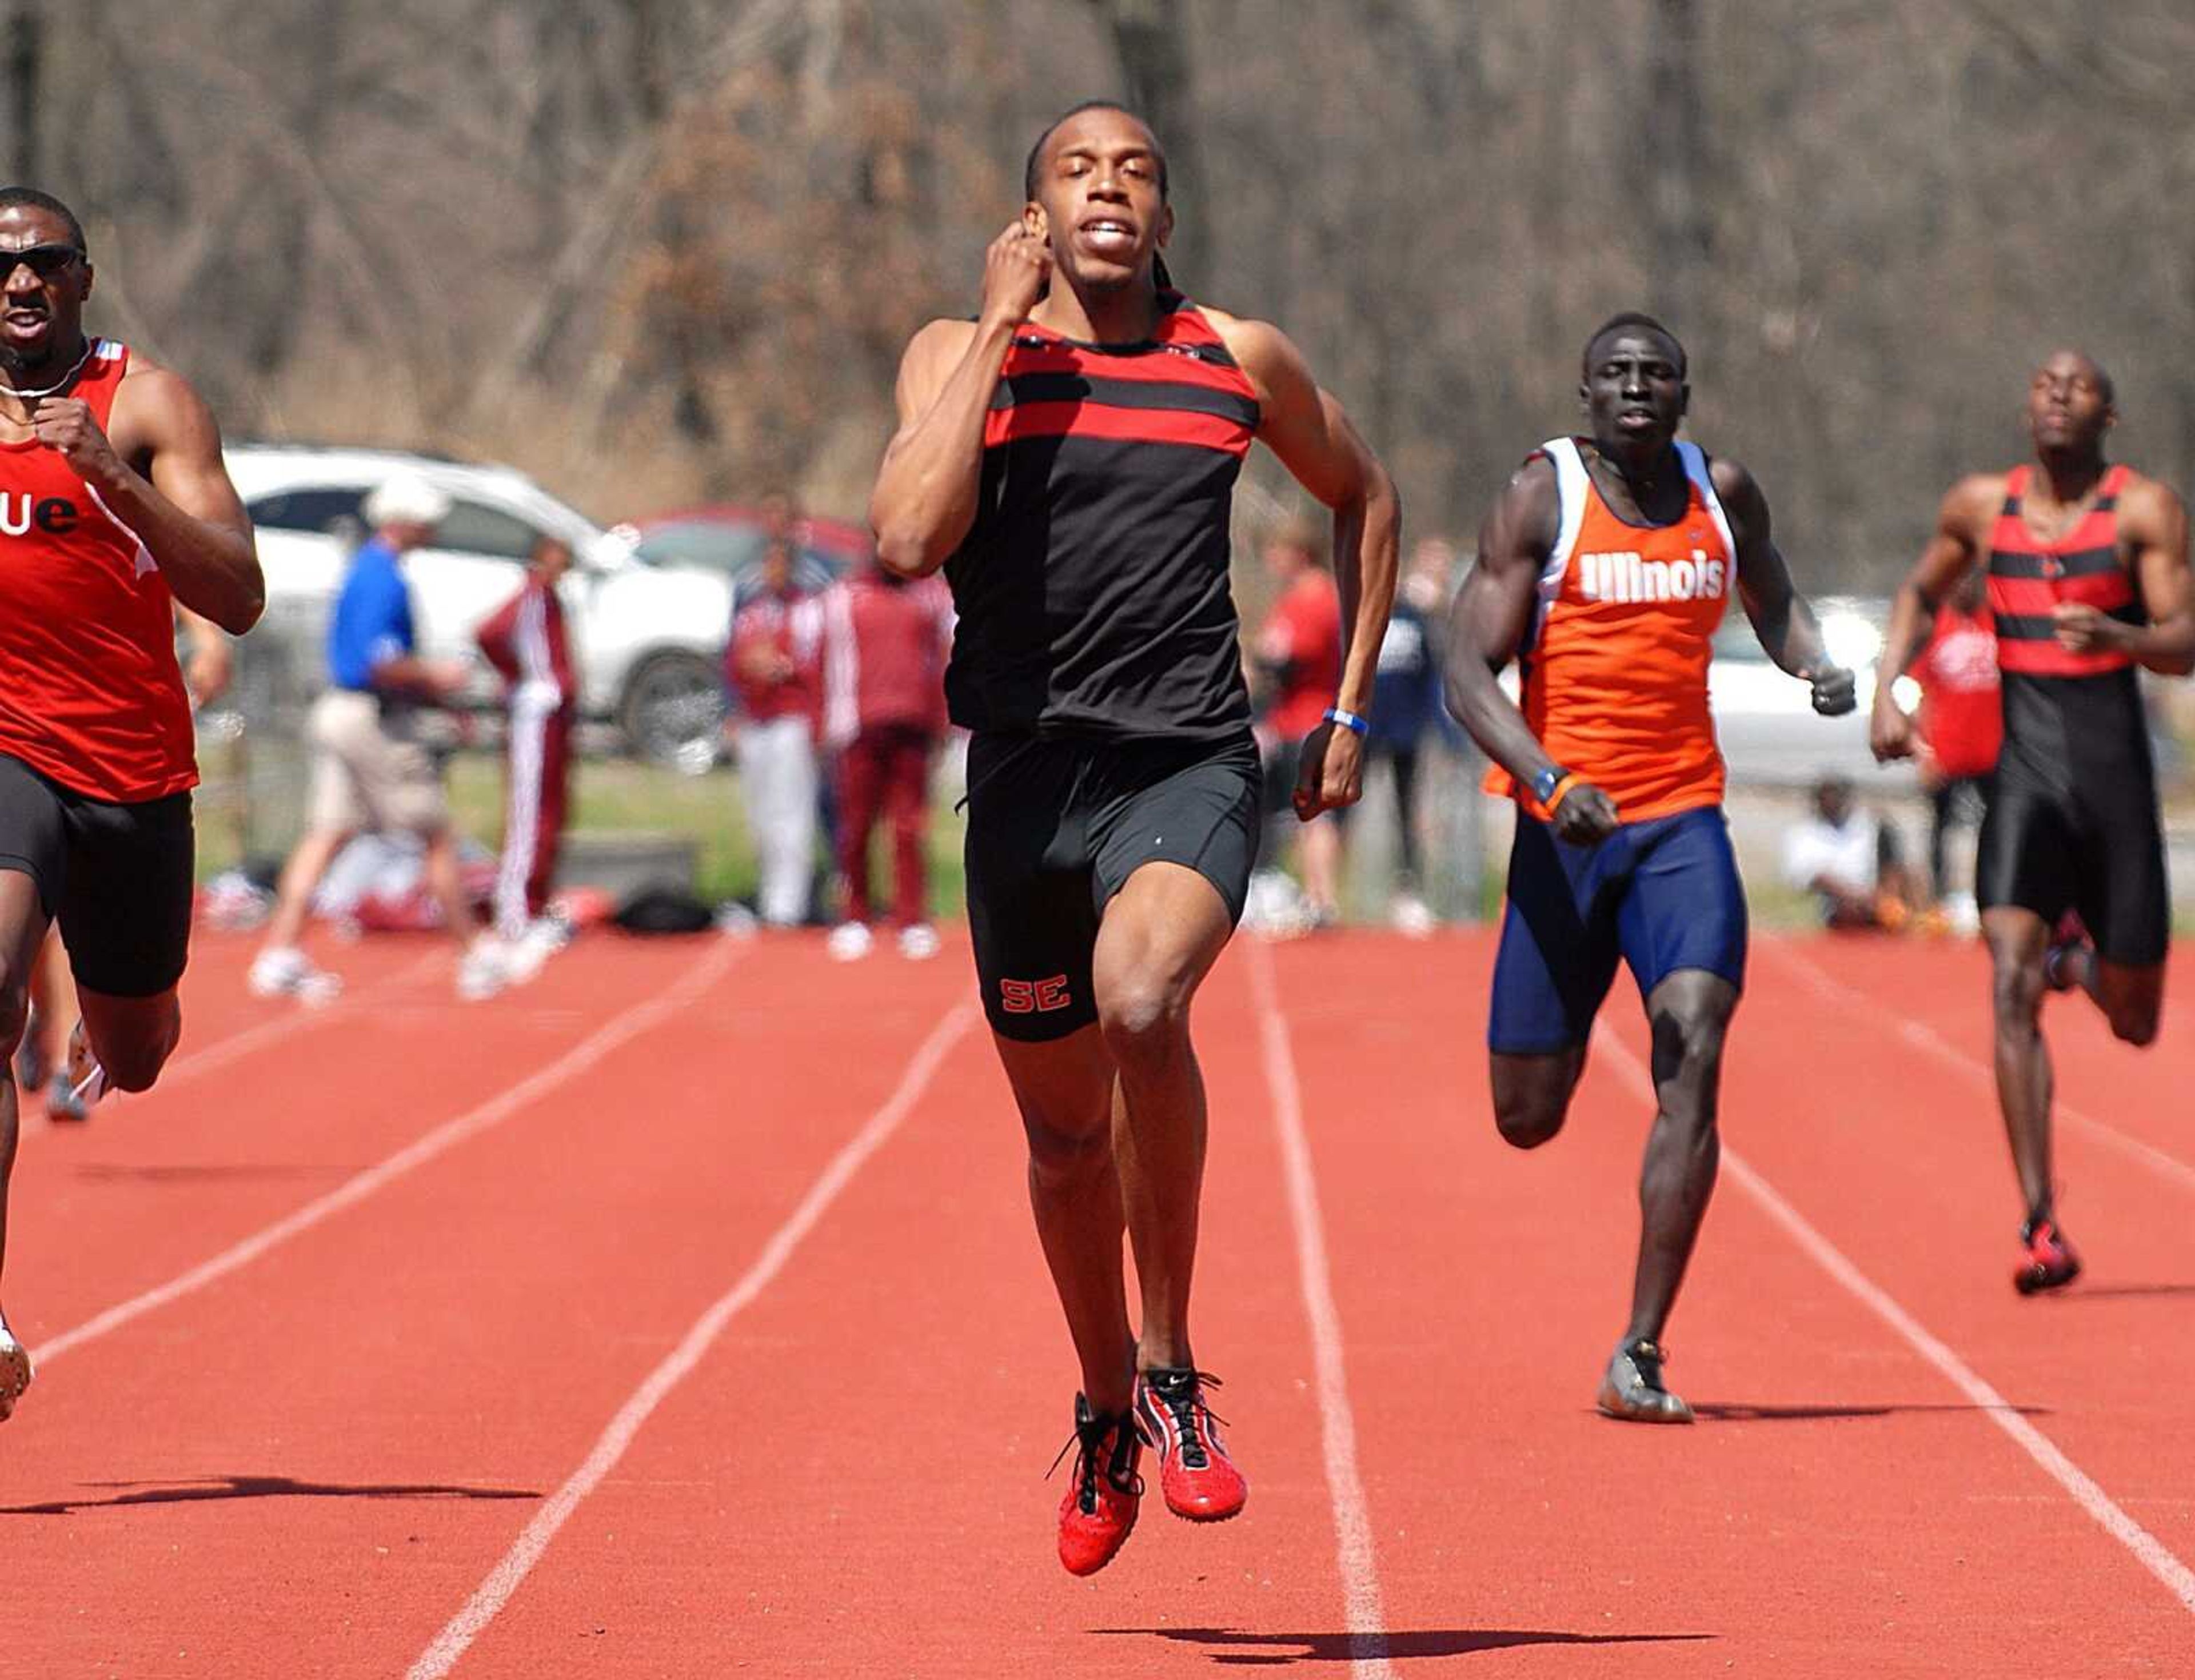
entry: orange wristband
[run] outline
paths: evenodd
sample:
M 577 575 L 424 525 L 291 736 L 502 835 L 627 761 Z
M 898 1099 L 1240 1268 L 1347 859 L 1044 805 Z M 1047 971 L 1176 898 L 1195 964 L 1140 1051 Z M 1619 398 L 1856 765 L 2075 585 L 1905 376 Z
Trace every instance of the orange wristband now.
M 1575 773 L 1564 774 L 1557 783 L 1546 805 L 1547 813 L 1550 818 L 1553 816 L 1570 790 L 1581 783 L 1581 778 Z

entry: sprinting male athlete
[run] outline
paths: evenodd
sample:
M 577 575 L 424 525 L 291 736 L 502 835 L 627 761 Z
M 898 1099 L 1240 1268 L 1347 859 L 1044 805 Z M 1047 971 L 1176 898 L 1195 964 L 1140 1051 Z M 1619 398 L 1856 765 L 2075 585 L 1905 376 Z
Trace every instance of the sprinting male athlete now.
M 1586 1060 L 1588 1036 L 1621 958 L 1632 969 L 1650 1020 L 1657 1106 L 1639 1183 L 1643 1223 L 1629 1321 L 1598 1392 L 1599 1409 L 1622 1420 L 1687 1424 L 1693 1414 L 1665 1383 L 1662 1333 L 1717 1177 L 1720 1057 L 1744 977 L 1746 905 L 1721 807 L 1725 776 L 1707 701 L 1710 641 L 1735 590 L 1771 659 L 1812 688 L 1815 711 L 1832 716 L 1853 710 L 1853 677 L 1828 661 L 1812 611 L 1792 585 L 1760 490 L 1742 466 L 1676 438 L 1689 402 L 1685 351 L 1650 316 L 1624 313 L 1596 331 L 1585 346 L 1581 394 L 1592 436 L 1554 438 L 1530 456 L 1495 502 L 1452 615 L 1448 681 L 1450 708 L 1496 765 L 1497 786 L 1518 802 L 1507 910 L 1494 979 L 1489 1041 L 1493 1102 L 1501 1136 L 1520 1148 L 1538 1148 L 1559 1132 Z M 1521 664 L 1521 708 L 1496 683 L 1511 659 Z
M 133 1092 L 151 1087 L 181 1035 L 177 984 L 186 963 L 194 876 L 190 789 L 197 780 L 190 705 L 175 653 L 174 601 L 235 634 L 251 628 L 263 607 L 263 584 L 248 520 L 222 465 L 217 426 L 187 382 L 111 340 L 85 336 L 81 316 L 94 279 L 80 223 L 60 201 L 32 188 L 0 187 L 0 1250 L 4 1250 L 5 1194 L 18 1138 L 19 1093 L 9 1068 L 24 1028 L 31 969 L 49 923 L 59 923 L 82 1010 L 70 1042 L 70 1090 L 88 1102 L 112 1086 Z M 29 1358 L 0 1318 L 0 1418 L 7 1416 L 32 1378 Z
M 2053 1069 L 2040 1021 L 2044 992 L 2080 986 L 2094 998 L 2122 1041 L 2146 1047 L 2158 1031 L 2170 918 L 2158 801 L 2136 668 L 2181 676 L 2195 669 L 2195 590 L 2191 590 L 2186 509 L 2169 487 L 2105 457 L 2104 440 L 2117 417 L 2111 378 L 2090 356 L 2068 349 L 2052 354 L 2032 377 L 2027 401 L 2035 462 L 1962 480 L 1942 502 L 1933 537 L 1896 598 L 1880 669 L 1900 670 L 1927 639 L 1931 617 L 1972 567 L 1984 567 L 1996 633 L 2003 713 L 2003 742 L 1976 860 L 1976 895 L 1992 965 L 1996 1091 L 2025 1208 L 2015 1286 L 2029 1294 L 2070 1284 L 2081 1265 L 2057 1220 L 2052 1157 Z M 1878 684 L 1870 728 L 1876 756 L 1889 761 L 1913 751 L 1916 732 L 1886 684 Z
M 971 729 L 966 889 L 982 998 L 1026 1130 L 1035 1222 L 1080 1363 L 1074 1480 L 1059 1511 L 1060 1560 L 1078 1575 L 1102 1568 L 1129 1534 L 1138 1509 L 1140 1435 L 1158 1449 L 1167 1506 L 1192 1521 L 1233 1516 L 1247 1495 L 1208 1409 L 1188 1321 L 1207 1118 L 1190 1035 L 1190 1002 L 1242 913 L 1259 820 L 1259 778 L 1228 572 L 1230 493 L 1251 442 L 1261 439 L 1333 516 L 1347 658 L 1332 710 L 1306 740 L 1293 804 L 1304 820 L 1358 797 L 1362 725 L 1393 591 L 1398 510 L 1389 478 L 1280 331 L 1194 305 L 1170 286 L 1158 256 L 1172 227 L 1165 154 L 1146 124 L 1118 106 L 1079 106 L 1044 132 L 1028 158 L 1024 210 L 988 248 L 979 315 L 926 325 L 907 349 L 896 389 L 900 420 L 871 503 L 883 564 L 911 577 L 945 567 L 959 617 L 946 684 L 953 721 Z M 1121 1246 L 1125 1219 L 1141 1287 L 1140 1333 L 1130 1327 Z

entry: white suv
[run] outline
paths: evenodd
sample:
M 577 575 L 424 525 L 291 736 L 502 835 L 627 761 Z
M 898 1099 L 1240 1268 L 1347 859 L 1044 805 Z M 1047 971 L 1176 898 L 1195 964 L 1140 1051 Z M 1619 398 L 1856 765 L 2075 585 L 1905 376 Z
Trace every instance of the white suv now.
M 570 544 L 576 561 L 562 585 L 579 674 L 583 714 L 615 722 L 635 750 L 665 762 L 706 762 L 715 746 L 722 705 L 721 655 L 729 634 L 732 590 L 723 574 L 699 568 L 650 565 L 636 557 L 629 543 L 606 533 L 516 470 L 383 451 L 243 443 L 226 450 L 228 471 L 255 523 L 273 624 L 318 640 L 361 531 L 358 510 L 364 495 L 398 469 L 415 472 L 445 490 L 454 504 L 433 546 L 413 551 L 405 561 L 423 655 L 450 659 L 470 658 L 475 626 L 516 591 L 538 533 L 550 533 Z

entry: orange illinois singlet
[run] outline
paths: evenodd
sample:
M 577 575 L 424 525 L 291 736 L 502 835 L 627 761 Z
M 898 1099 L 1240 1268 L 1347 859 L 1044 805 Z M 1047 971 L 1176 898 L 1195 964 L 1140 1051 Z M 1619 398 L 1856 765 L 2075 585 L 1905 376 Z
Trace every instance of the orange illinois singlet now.
M 1610 509 L 1592 480 L 1576 440 L 1564 436 L 1541 447 L 1558 474 L 1560 530 L 1539 578 L 1537 607 L 1519 659 L 1524 715 L 1553 762 L 1609 794 L 1625 824 L 1720 804 L 1725 778 L 1708 706 L 1707 681 L 1712 641 L 1736 584 L 1736 546 L 1702 451 L 1689 441 L 1676 443 L 1690 490 L 1683 516 L 1666 526 L 1633 525 Z M 1514 794 L 1530 814 L 1545 820 L 1545 809 L 1499 768 L 1487 782 L 1490 791 Z

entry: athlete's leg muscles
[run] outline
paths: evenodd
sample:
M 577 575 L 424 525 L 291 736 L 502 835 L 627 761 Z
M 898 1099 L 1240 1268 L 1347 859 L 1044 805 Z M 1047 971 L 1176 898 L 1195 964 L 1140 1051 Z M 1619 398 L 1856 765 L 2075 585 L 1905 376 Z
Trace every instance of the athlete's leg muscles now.
M 1114 1151 L 1115 1073 L 1098 1027 L 1091 1025 L 1062 1038 L 1034 1044 L 994 1035 L 1019 1109 L 1028 1147 L 1028 1185 L 1040 1239 L 1080 1363 L 1083 1390 L 1095 1412 L 1123 1414 L 1132 1403 L 1134 1337 L 1127 1318 L 1122 1249 L 1125 1224 L 1121 1189 Z
M 19 1138 L 19 1096 L 14 1079 L 14 1054 L 23 1032 L 27 1007 L 30 975 L 48 924 L 37 884 L 30 876 L 14 870 L 0 870 L 0 1264 L 5 1264 L 8 1193 Z
M 1652 1044 L 1651 1067 L 1658 1107 L 1645 1149 L 1639 1188 L 1642 1222 L 1631 1322 L 1626 1338 L 1658 1341 L 1689 1262 L 1715 1182 L 1720 1152 L 1718 1122 L 1720 1073 L 1724 1042 L 1739 992 L 1729 980 L 1702 969 L 1685 969 L 1671 974 L 1656 984 L 1646 1001 Z
M 122 1091 L 136 1092 L 150 1089 L 181 1038 L 181 1018 L 178 992 L 174 987 L 152 997 L 126 997 L 99 992 L 78 983 L 78 992 L 85 1034 L 110 1085 Z
M 2030 1218 L 2047 1217 L 2052 1211 L 2052 1062 L 2039 1024 L 2045 987 L 2044 961 L 2050 929 L 2040 914 L 2015 906 L 1996 905 L 1983 912 L 1983 931 L 1992 961 L 1995 1068 L 1999 1103 L 2023 1197 Z
M 1551 1141 L 1561 1130 L 1587 1058 L 1586 1046 L 1582 1044 L 1541 1054 L 1490 1053 L 1492 1096 L 1497 1127 L 1505 1140 L 1518 1148 L 1531 1149 Z
M 2165 974 L 2164 964 L 2131 965 L 2115 963 L 2091 952 L 2082 952 L 2081 985 L 2106 1016 L 2115 1037 L 2140 1048 L 2153 1043 L 2160 1024 Z
M 1141 1288 L 1143 1315 L 1138 1358 L 1144 1369 L 1193 1366 L 1187 1314 L 1196 1245 L 1207 1131 L 1207 1095 L 1190 1037 L 1190 1000 L 1231 934 L 1231 918 L 1219 892 L 1203 875 L 1180 865 L 1156 861 L 1134 870 L 1103 912 L 1093 958 L 1094 996 L 1105 1048 L 1117 1070 L 1121 1097 L 1115 1135 L 1122 1194 Z

